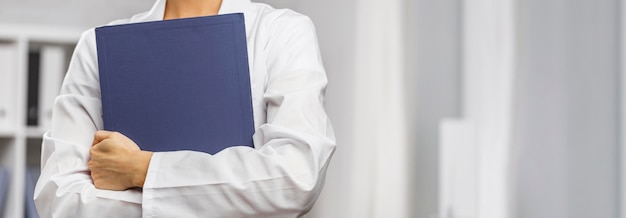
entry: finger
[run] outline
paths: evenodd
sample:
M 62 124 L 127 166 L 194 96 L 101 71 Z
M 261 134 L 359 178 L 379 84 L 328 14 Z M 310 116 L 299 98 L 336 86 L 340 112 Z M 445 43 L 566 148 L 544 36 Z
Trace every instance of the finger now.
M 92 143 L 92 147 L 93 146 L 108 138 L 115 133 L 115 132 L 103 130 L 98 130 L 94 135 L 94 139 Z
M 108 138 L 106 138 L 104 139 L 98 143 L 94 144 L 90 149 L 90 151 L 99 152 L 97 153 L 105 154 L 114 151 L 114 149 L 120 148 L 122 147 L 118 145 L 114 139 Z

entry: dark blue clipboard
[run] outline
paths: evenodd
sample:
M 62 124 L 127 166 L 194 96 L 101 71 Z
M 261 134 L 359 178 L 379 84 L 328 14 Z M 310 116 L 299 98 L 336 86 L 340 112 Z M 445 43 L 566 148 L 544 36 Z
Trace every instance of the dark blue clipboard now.
M 96 28 L 96 37 L 104 129 L 120 132 L 135 141 L 143 150 L 160 151 L 192 150 L 213 154 L 232 146 L 253 146 L 254 126 L 244 18 L 242 13 L 108 26 Z

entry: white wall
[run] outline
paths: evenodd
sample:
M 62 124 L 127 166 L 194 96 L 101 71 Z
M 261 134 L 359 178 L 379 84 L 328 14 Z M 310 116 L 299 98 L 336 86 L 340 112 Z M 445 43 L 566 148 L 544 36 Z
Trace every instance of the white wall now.
M 430 218 L 437 214 L 439 198 L 438 164 L 439 160 L 439 123 L 442 118 L 449 118 L 458 117 L 461 109 L 460 100 L 460 41 L 461 37 L 460 20 L 461 3 L 457 0 L 416 0 L 407 2 L 408 35 L 407 40 L 408 52 L 406 61 L 408 65 L 406 86 L 409 94 L 407 101 L 410 118 L 409 130 L 410 142 L 408 146 L 413 149 L 411 163 L 415 173 L 411 182 L 413 190 L 413 216 L 421 218 Z
M 577 1 L 559 0 L 548 1 L 538 0 L 526 0 L 519 3 L 520 20 L 519 39 L 520 56 L 519 63 L 516 126 L 514 161 L 516 174 L 514 189 L 514 198 L 518 218 L 578 218 L 593 217 L 604 218 L 617 217 L 618 205 L 618 117 L 618 52 L 619 46 L 618 31 L 625 26 L 618 24 L 619 0 L 581 0 Z
M 0 22 L 6 23 L 35 24 L 61 26 L 70 26 L 87 29 L 88 28 L 103 25 L 114 20 L 127 17 L 140 12 L 149 10 L 154 0 L 130 0 L 132 1 L 116 0 L 97 1 L 93 0 L 61 0 L 53 1 L 31 0 L 0 0 Z

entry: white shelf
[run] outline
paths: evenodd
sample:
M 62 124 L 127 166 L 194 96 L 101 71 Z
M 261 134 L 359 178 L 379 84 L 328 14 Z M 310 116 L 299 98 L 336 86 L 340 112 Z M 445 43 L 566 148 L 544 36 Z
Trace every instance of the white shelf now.
M 56 58 L 52 59 L 64 63 L 55 63 L 51 65 L 67 67 L 66 62 L 71 54 L 71 50 L 79 39 L 84 30 L 73 28 L 48 26 L 20 25 L 0 23 L 0 44 L 15 48 L 14 57 L 8 64 L 14 64 L 13 68 L 1 68 L 2 64 L 7 64 L 7 61 L 0 60 L 0 71 L 7 69 L 15 69 L 12 74 L 0 72 L 0 81 L 11 81 L 9 90 L 11 98 L 0 98 L 0 100 L 8 101 L 16 111 L 10 115 L 11 121 L 8 129 L 0 130 L 0 166 L 8 168 L 10 172 L 10 181 L 4 207 L 4 214 L 0 214 L 0 217 L 25 217 L 25 186 L 26 166 L 39 164 L 41 138 L 47 127 L 33 126 L 27 126 L 26 122 L 27 118 L 28 80 L 29 51 L 38 50 L 43 50 L 47 48 L 56 48 Z M 41 87 L 58 89 L 58 84 L 49 85 L 53 82 L 60 83 L 62 78 L 41 77 L 41 74 L 46 74 L 46 67 L 40 67 L 39 96 L 48 96 L 55 96 L 50 94 L 42 95 L 42 90 L 51 91 Z M 51 101 L 44 101 L 39 99 L 39 108 L 48 107 Z M 50 123 L 41 121 L 50 117 L 39 115 L 39 123 Z M 62 77 L 59 73 L 55 73 L 53 77 Z M 51 62 L 46 63 L 40 62 L 42 66 Z
M 15 136 L 16 134 L 16 132 L 15 131 L 5 130 L 0 130 L 0 138 L 10 138 Z
M 0 23 L 0 40 L 8 40 L 10 41 L 20 39 L 26 39 L 31 42 L 37 42 L 57 44 L 73 44 L 77 42 L 84 30 L 75 28 L 47 26 L 29 25 L 21 25 L 5 23 Z
M 38 127 L 27 127 L 26 130 L 26 137 L 29 138 L 42 138 L 43 135 L 46 130 Z

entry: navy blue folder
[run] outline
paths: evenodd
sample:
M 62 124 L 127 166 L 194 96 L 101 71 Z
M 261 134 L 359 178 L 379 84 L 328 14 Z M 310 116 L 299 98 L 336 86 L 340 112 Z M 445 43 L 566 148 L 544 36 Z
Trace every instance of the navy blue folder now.
M 254 129 L 244 18 L 242 13 L 233 14 L 98 27 L 96 31 L 96 35 L 104 129 L 122 133 L 137 143 L 142 150 L 161 151 L 192 150 L 214 154 L 231 146 L 253 146 L 252 137 Z

